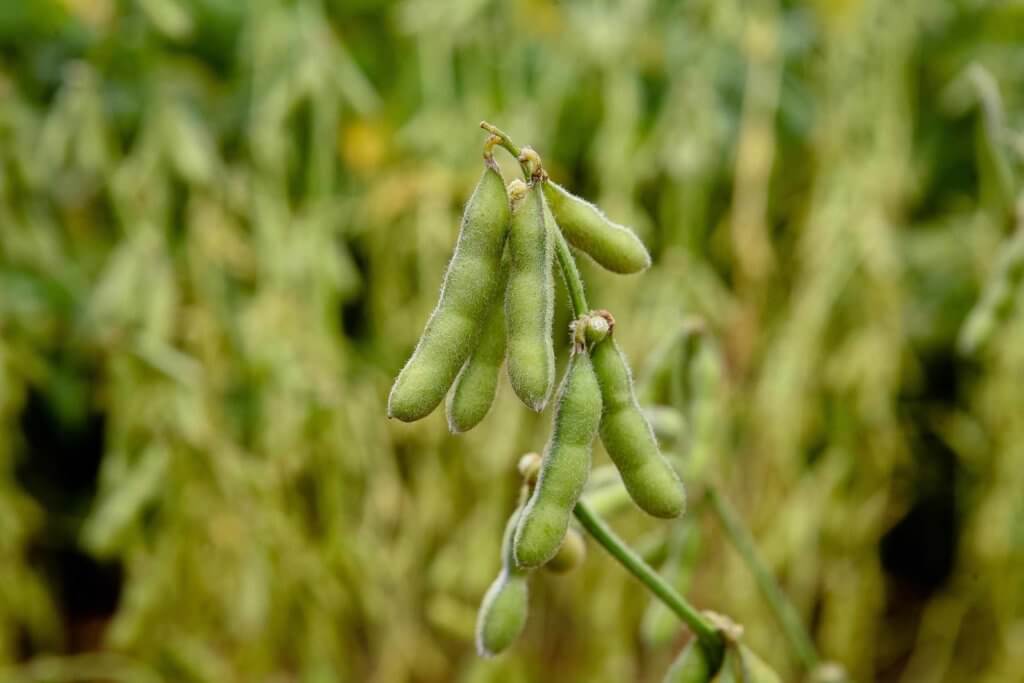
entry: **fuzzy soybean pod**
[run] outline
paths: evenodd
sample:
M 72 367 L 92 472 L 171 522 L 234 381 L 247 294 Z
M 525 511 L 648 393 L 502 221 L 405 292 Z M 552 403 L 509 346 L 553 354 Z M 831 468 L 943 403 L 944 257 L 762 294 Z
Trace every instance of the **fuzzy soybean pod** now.
M 522 402 L 535 411 L 542 411 L 549 398 L 554 381 L 555 363 L 552 336 L 552 324 L 554 304 L 554 287 L 552 271 L 553 239 L 545 223 L 544 196 L 536 182 L 513 207 L 508 243 L 509 272 L 505 295 L 505 309 L 507 328 L 508 373 L 512 387 Z
M 545 451 L 538 480 L 524 510 L 515 534 L 514 551 L 518 565 L 532 568 L 545 564 L 556 554 L 566 535 L 572 510 L 583 490 L 589 472 L 591 460 L 591 445 L 596 435 L 601 415 L 601 393 L 589 355 L 584 351 L 572 355 L 558 394 L 553 420 L 553 431 Z
M 480 656 L 491 657 L 505 650 L 519 636 L 526 622 L 528 609 L 528 596 L 527 571 L 517 567 L 513 557 L 512 544 L 513 536 L 522 508 L 517 508 L 507 522 L 503 536 L 502 547 L 502 568 L 499 574 L 486 593 L 478 613 L 476 628 L 476 646 Z
M 504 312 L 501 297 L 497 297 L 492 306 L 477 345 L 457 377 L 446 404 L 446 411 L 449 428 L 452 433 L 460 433 L 472 429 L 485 417 L 493 402 L 496 392 L 499 372 L 505 357 L 506 345 L 506 336 Z M 503 267 L 501 283 L 505 283 L 505 273 L 507 269 Z
M 555 574 L 564 574 L 574 569 L 583 563 L 586 557 L 586 545 L 583 535 L 576 529 L 570 526 L 562 543 L 554 557 L 543 568 Z
M 394 383 L 388 400 L 388 416 L 408 422 L 420 419 L 432 412 L 445 396 L 465 362 L 477 344 L 483 321 L 500 285 L 500 264 L 510 216 L 509 202 L 503 180 L 493 161 L 489 159 L 482 176 L 465 209 L 457 245 L 445 276 L 439 300 L 412 355 Z
M 603 407 L 600 429 L 601 440 L 617 469 L 630 496 L 641 509 L 656 517 L 673 518 L 681 514 L 685 506 L 685 495 L 682 483 L 674 470 L 661 453 L 654 435 L 635 398 L 630 370 L 612 335 L 591 350 L 595 372 L 601 388 Z
M 548 180 L 543 183 L 544 193 L 553 215 L 567 241 L 590 256 L 603 267 L 615 273 L 628 274 L 643 271 L 651 265 L 651 258 L 644 244 L 630 228 L 610 221 L 598 207 L 573 194 L 554 182 Z
M 739 667 L 741 670 L 741 680 L 745 683 L 780 683 L 780 679 L 778 675 L 772 668 L 750 649 L 744 645 L 738 645 L 739 657 Z
M 708 683 L 711 679 L 713 673 L 709 659 L 704 649 L 696 638 L 692 638 L 686 647 L 673 663 L 662 682 L 665 683 Z

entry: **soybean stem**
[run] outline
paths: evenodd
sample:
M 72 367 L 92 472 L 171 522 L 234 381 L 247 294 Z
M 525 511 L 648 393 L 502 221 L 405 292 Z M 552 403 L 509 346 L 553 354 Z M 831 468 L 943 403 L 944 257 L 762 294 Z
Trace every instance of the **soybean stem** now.
M 518 159 L 521 151 L 511 140 L 508 135 L 492 124 L 481 120 L 480 127 L 498 138 L 500 144 Z
M 555 252 L 566 283 L 575 318 L 579 318 L 588 312 L 589 308 L 583 287 L 582 280 L 579 274 L 574 258 L 560 229 L 556 225 L 553 231 L 555 238 Z
M 803 667 L 811 671 L 817 664 L 819 659 L 813 642 L 805 629 L 795 608 L 785 595 L 758 552 L 751 534 L 744 525 L 733 507 L 717 490 L 712 484 L 706 484 L 706 492 L 714 512 L 721 523 L 728 537 L 747 565 L 754 577 L 757 584 Z
M 591 536 L 624 567 L 637 578 L 661 601 L 689 626 L 707 652 L 711 661 L 716 664 L 712 669 L 717 671 L 717 662 L 721 661 L 725 646 L 724 639 L 714 625 L 686 600 L 622 540 L 614 532 L 590 507 L 586 502 L 581 500 L 575 506 L 574 515 Z

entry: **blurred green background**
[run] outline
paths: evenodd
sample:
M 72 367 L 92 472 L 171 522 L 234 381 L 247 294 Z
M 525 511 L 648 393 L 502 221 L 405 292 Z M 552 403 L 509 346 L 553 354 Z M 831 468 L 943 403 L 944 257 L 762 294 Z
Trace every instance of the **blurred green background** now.
M 516 501 L 518 455 L 543 447 L 549 418 L 528 413 L 504 384 L 489 418 L 467 436 L 450 437 L 441 411 L 412 426 L 385 420 L 385 395 L 434 304 L 465 201 L 479 173 L 484 117 L 539 150 L 551 175 L 639 232 L 655 256 L 650 272 L 622 278 L 580 261 L 592 303 L 616 313 L 618 337 L 640 378 L 657 374 L 655 357 L 691 315 L 704 318 L 716 341 L 701 361 L 669 355 L 667 367 L 683 390 L 667 401 L 689 427 L 672 449 L 694 501 L 682 522 L 653 521 L 625 505 L 608 516 L 623 536 L 660 558 L 664 571 L 695 603 L 743 622 L 747 641 L 791 682 L 801 671 L 742 562 L 700 501 L 701 481 L 717 481 L 737 507 L 825 657 L 842 663 L 859 682 L 1024 681 L 1024 242 L 1018 219 L 1024 140 L 1024 3 L 974 0 L 633 0 L 628 2 L 439 0 L 6 0 L 0 4 L 0 681 L 244 682 L 658 681 L 688 636 L 655 608 L 641 586 L 592 544 L 586 567 L 564 577 L 537 574 L 526 636 L 500 659 L 478 660 L 471 641 L 476 605 L 497 570 L 501 527 Z

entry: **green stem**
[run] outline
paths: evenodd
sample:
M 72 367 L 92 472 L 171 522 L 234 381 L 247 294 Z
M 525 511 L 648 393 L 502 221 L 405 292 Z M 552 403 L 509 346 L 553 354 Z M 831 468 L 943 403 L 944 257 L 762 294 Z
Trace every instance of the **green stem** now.
M 504 148 L 518 160 L 524 177 L 529 181 L 532 177 L 532 170 L 527 162 L 520 158 L 522 150 L 512 142 L 508 135 L 492 124 L 485 121 L 480 121 L 480 127 L 496 138 L 496 143 Z
M 722 636 L 711 622 L 689 603 L 651 567 L 624 542 L 615 533 L 590 507 L 587 503 L 581 500 L 575 505 L 574 514 L 580 523 L 595 540 L 621 564 L 638 579 L 692 630 L 701 643 L 713 664 L 712 670 L 717 670 L 723 656 L 725 644 Z
M 485 121 L 481 121 L 479 126 L 499 139 L 499 143 L 518 159 L 520 155 L 521 151 L 511 140 L 508 135 L 492 124 Z
M 708 484 L 705 490 L 715 513 L 733 544 L 754 576 L 757 584 L 803 667 L 809 671 L 818 665 L 819 658 L 814 645 L 795 608 L 787 598 L 760 556 L 751 535 L 732 506 L 712 485 Z

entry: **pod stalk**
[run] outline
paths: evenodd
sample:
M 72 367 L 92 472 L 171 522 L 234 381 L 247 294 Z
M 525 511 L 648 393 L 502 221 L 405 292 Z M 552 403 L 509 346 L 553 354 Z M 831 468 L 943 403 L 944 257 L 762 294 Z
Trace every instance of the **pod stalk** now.
M 713 671 L 717 671 L 724 655 L 725 639 L 717 627 L 706 617 L 688 602 L 616 534 L 589 506 L 586 501 L 580 500 L 574 508 L 574 515 L 586 531 L 618 562 L 637 578 L 660 600 L 690 628 L 706 650 L 711 661 Z

